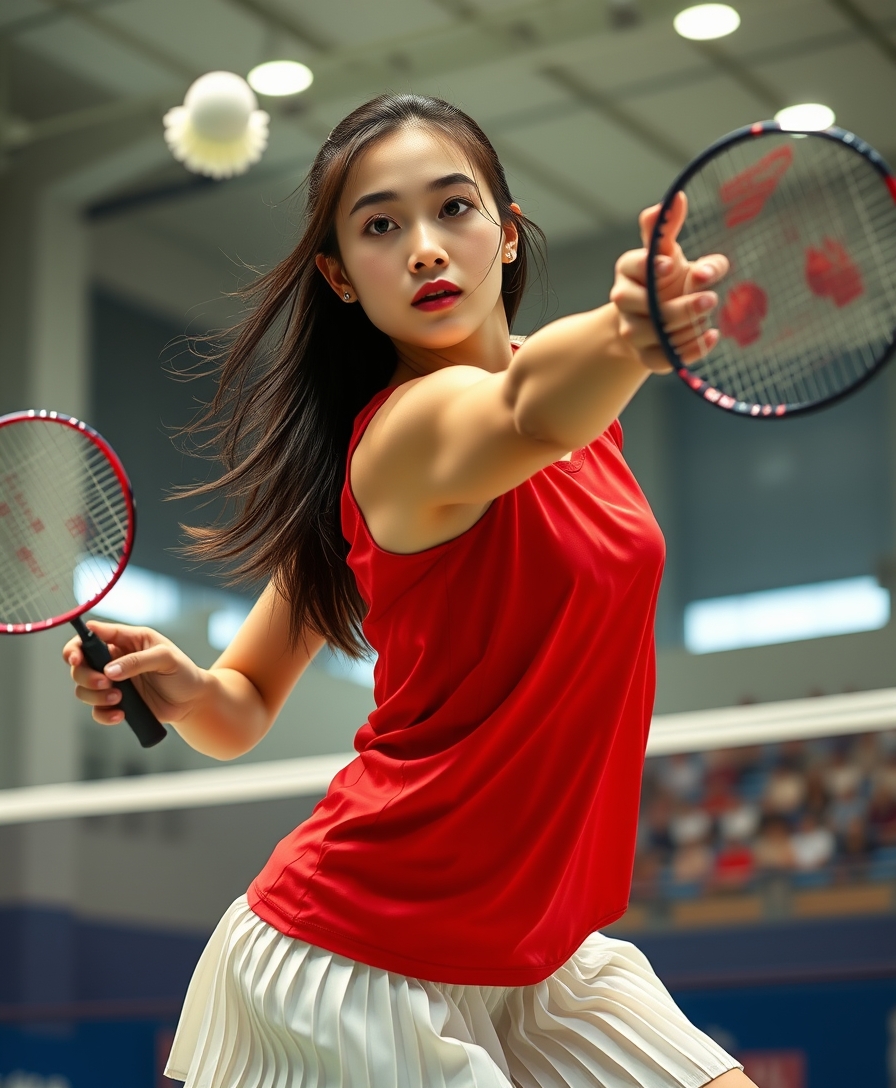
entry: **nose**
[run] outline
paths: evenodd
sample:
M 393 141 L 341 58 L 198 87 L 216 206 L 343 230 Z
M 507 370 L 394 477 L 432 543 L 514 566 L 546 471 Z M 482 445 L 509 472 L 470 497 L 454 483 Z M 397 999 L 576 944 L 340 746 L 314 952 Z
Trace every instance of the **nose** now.
M 419 272 L 429 268 L 445 268 L 449 262 L 448 254 L 433 231 L 421 226 L 414 232 L 408 266 L 412 272 Z

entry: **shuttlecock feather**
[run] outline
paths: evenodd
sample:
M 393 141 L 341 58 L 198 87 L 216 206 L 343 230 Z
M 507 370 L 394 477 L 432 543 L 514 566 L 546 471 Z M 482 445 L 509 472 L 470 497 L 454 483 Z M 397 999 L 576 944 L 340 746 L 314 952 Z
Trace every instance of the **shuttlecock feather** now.
M 259 160 L 268 143 L 269 114 L 258 108 L 256 96 L 246 81 L 234 73 L 217 71 L 205 74 L 193 83 L 187 92 L 183 105 L 171 109 L 164 115 L 165 139 L 174 157 L 193 172 L 220 179 L 244 173 L 251 165 Z

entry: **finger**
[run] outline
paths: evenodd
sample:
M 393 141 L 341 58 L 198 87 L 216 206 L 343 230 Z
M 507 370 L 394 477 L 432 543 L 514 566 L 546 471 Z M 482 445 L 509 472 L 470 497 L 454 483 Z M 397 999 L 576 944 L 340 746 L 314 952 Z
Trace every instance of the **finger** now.
M 106 644 L 114 643 L 125 646 L 132 650 L 143 646 L 146 642 L 147 628 L 109 623 L 104 621 L 90 620 L 86 625 Z
M 657 253 L 662 255 L 673 256 L 677 237 L 686 218 L 688 206 L 687 197 L 683 191 L 678 191 L 670 204 L 662 230 L 662 234 L 658 244 Z M 656 205 L 643 211 L 638 219 L 644 248 L 649 248 L 662 205 Z
M 92 712 L 92 718 L 100 724 L 108 726 L 120 724 L 124 719 L 124 713 L 119 709 L 104 709 L 95 707 Z
M 111 682 L 102 672 L 91 669 L 85 665 L 71 667 L 71 674 L 72 678 L 77 685 L 87 688 L 98 689 L 107 689 L 111 687 Z
M 703 356 L 694 352 L 694 344 L 706 337 L 712 326 L 712 314 L 708 313 L 699 319 L 687 320 L 677 326 L 674 331 L 664 327 L 665 333 L 671 345 L 681 359 L 699 358 Z M 633 314 L 620 314 L 620 335 L 637 350 L 642 354 L 654 348 L 663 352 L 657 343 L 657 333 L 655 327 L 650 319 Z
M 718 295 L 711 291 L 703 291 L 695 294 L 678 296 L 661 304 L 660 313 L 664 329 L 668 334 L 690 323 L 702 321 L 706 313 L 718 305 Z M 646 317 L 650 315 L 648 295 L 646 289 L 627 277 L 621 277 L 614 285 L 610 293 L 610 300 L 616 305 L 621 316 Z
M 629 280 L 640 287 L 647 284 L 647 268 L 648 258 L 646 249 L 627 251 L 617 261 L 615 269 L 616 273 L 616 285 L 621 279 Z M 675 261 L 666 255 L 655 258 L 654 266 L 658 283 L 661 287 L 675 270 Z
M 609 294 L 610 301 L 615 304 L 621 313 L 645 316 L 649 313 L 648 294 L 644 286 L 626 277 L 620 277 L 615 283 Z
M 706 318 L 718 304 L 719 298 L 715 292 L 708 291 L 692 295 L 683 296 L 663 304 L 660 309 L 663 328 L 668 335 L 690 327 L 696 327 L 705 323 Z
M 97 690 L 91 687 L 77 686 L 75 690 L 75 695 L 83 703 L 93 706 L 109 706 L 118 704 L 121 700 L 121 691 L 113 686 L 106 690 Z
M 691 346 L 703 337 L 714 327 L 711 318 L 707 318 L 705 321 L 686 327 L 675 333 L 668 336 L 669 342 L 679 356 L 684 352 L 690 351 Z
M 684 282 L 684 292 L 689 293 L 703 289 L 710 285 L 717 283 L 727 275 L 730 269 L 730 262 L 724 254 L 717 253 L 702 257 L 691 264 Z
M 689 366 L 694 365 L 711 352 L 720 339 L 720 331 L 716 328 L 711 328 L 677 350 L 678 355 L 682 362 Z
M 81 651 L 81 642 L 79 637 L 74 637 L 66 642 L 62 650 L 62 657 L 65 662 L 70 665 L 79 665 L 83 659 L 83 655 Z
M 106 676 L 116 681 L 127 679 L 149 672 L 169 673 L 175 671 L 176 666 L 168 645 L 157 645 L 141 651 L 126 653 L 106 665 L 104 671 Z
M 628 251 L 624 253 L 617 259 L 615 267 L 616 280 L 613 285 L 622 278 L 642 284 L 646 283 L 647 250 L 642 248 Z

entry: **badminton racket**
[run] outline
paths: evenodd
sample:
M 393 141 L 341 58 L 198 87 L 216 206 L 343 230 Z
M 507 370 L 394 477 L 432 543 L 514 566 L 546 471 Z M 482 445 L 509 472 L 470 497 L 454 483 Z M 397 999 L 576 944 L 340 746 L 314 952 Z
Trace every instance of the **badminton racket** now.
M 85 624 L 80 616 L 99 603 L 121 576 L 131 554 L 135 529 L 135 510 L 131 488 L 120 460 L 106 441 L 85 423 L 57 412 L 29 411 L 0 416 L 0 633 L 19 634 L 40 631 L 70 622 L 79 634 L 85 659 L 98 672 L 112 659 L 107 646 Z M 166 731 L 146 705 L 131 681 L 123 680 L 114 685 L 121 689 L 121 709 L 143 747 L 151 747 L 166 737 Z
M 828 405 L 860 387 L 882 367 L 894 350 L 896 323 L 896 180 L 881 155 L 854 134 L 834 126 L 822 131 L 784 131 L 777 122 L 767 120 L 735 131 L 713 144 L 683 170 L 664 196 L 648 249 L 647 282 L 650 313 L 666 355 L 677 375 L 700 397 L 722 409 L 749 417 L 780 418 Z M 732 267 L 718 290 L 719 304 L 708 320 L 694 319 L 688 335 L 665 329 L 654 264 L 656 255 L 667 251 L 666 233 L 672 204 L 679 191 L 687 195 L 688 213 L 677 240 L 687 256 L 722 252 Z M 702 338 L 712 323 L 720 331 L 718 342 L 696 362 L 679 355 L 681 344 Z

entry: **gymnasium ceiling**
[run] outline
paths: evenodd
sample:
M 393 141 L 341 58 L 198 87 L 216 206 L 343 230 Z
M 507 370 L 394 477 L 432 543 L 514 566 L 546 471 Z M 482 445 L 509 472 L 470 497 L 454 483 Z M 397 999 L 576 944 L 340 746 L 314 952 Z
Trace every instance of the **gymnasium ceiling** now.
M 9 170 L 32 147 L 130 120 L 134 137 L 157 148 L 141 175 L 109 190 L 91 211 L 96 219 L 120 217 L 201 253 L 265 263 L 283 243 L 283 201 L 294 189 L 328 130 L 357 103 L 385 89 L 410 89 L 451 99 L 473 115 L 492 137 L 507 168 L 515 196 L 556 245 L 632 223 L 640 208 L 659 199 L 674 174 L 694 153 L 723 133 L 796 102 L 819 101 L 833 107 L 838 120 L 896 160 L 896 0 L 731 0 L 741 13 L 742 26 L 731 36 L 709 43 L 685 42 L 672 29 L 672 18 L 684 4 L 668 0 L 169 0 L 0 0 L 0 36 L 5 72 L 0 100 L 0 137 Z M 316 81 L 303 96 L 261 101 L 272 116 L 271 143 L 264 157 L 244 178 L 204 185 L 170 159 L 162 141 L 161 116 L 202 72 L 224 68 L 244 74 L 259 61 L 277 57 L 300 59 L 313 69 Z

